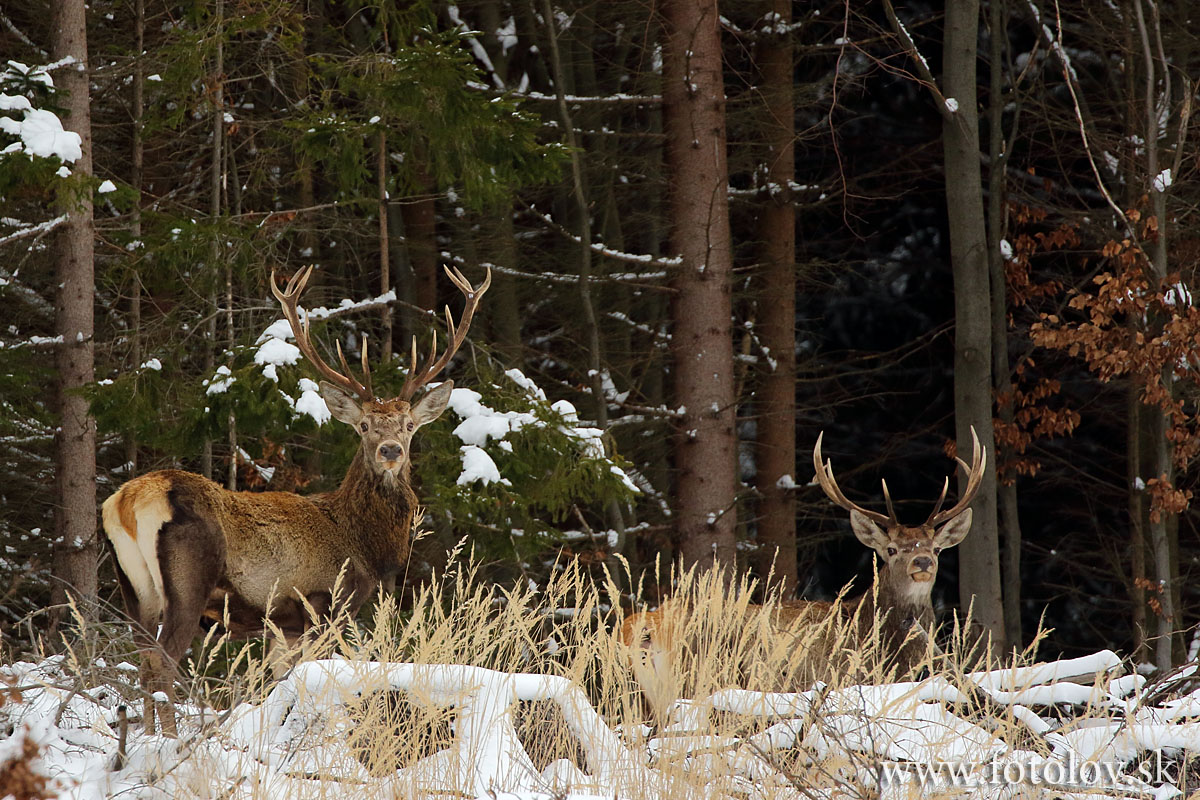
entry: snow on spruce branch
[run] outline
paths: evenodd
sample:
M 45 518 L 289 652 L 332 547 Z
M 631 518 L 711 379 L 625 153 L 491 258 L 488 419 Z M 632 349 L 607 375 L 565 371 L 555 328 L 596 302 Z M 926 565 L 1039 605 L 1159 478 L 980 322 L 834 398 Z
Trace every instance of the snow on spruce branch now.
M 35 108 L 29 98 L 20 93 L 12 94 L 0 92 L 0 112 L 21 113 L 21 119 L 10 116 L 0 116 L 0 131 L 16 139 L 0 151 L 0 155 L 23 153 L 31 157 L 49 158 L 56 157 L 65 162 L 73 162 L 82 157 L 82 139 L 77 133 L 65 130 L 58 116 L 51 111 Z M 14 86 L 31 85 L 53 90 L 53 82 L 48 70 L 71 63 L 69 58 L 50 65 L 30 67 L 20 62 L 10 60 L 0 78 L 0 87 L 10 91 Z
M 655 257 L 648 254 L 639 254 L 629 253 L 609 248 L 599 242 L 592 242 L 587 245 L 593 252 L 613 260 L 634 264 L 667 268 L 680 266 L 683 262 L 682 257 Z M 555 222 L 552 217 L 539 211 L 529 205 L 528 210 L 564 236 L 577 244 L 582 244 L 581 238 Z M 665 277 L 665 273 L 642 274 L 642 279 Z
M 3 220 L 3 222 L 11 222 L 18 226 L 18 230 L 0 237 L 0 246 L 31 236 L 40 236 L 50 232 L 64 223 L 70 218 L 66 214 L 35 224 L 24 223 L 14 220 Z

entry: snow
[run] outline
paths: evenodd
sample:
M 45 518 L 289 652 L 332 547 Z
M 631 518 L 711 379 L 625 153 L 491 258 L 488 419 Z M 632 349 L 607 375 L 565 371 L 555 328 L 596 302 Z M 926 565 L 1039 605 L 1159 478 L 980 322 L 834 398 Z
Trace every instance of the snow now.
M 945 106 L 950 113 L 957 113 L 959 108 L 959 104 L 956 99 L 948 96 L 945 100 Z
M 214 375 L 211 379 L 207 381 L 206 395 L 215 395 L 227 392 L 229 388 L 235 381 L 228 366 L 222 365 L 217 367 Z
M 772 754 L 802 753 L 861 766 L 844 785 L 889 798 L 908 797 L 914 789 L 951 788 L 968 797 L 1001 798 L 1022 787 L 1089 791 L 1089 796 L 1172 798 L 1178 794 L 1179 767 L 1163 758 L 1200 752 L 1200 724 L 1195 719 L 1200 691 L 1152 705 L 1142 676 L 1114 676 L 1120 659 L 1104 650 L 1085 658 L 970 675 L 987 693 L 1041 691 L 1045 717 L 999 698 L 1049 746 L 1040 753 L 1003 741 L 985 715 L 961 710 L 962 692 L 940 676 L 917 682 L 850 686 L 797 693 L 765 693 L 733 688 L 674 705 L 667 727 L 656 737 L 645 726 L 603 719 L 578 683 L 563 676 L 500 671 L 459 664 L 378 663 L 361 657 L 323 659 L 298 664 L 259 701 L 243 701 L 222 714 L 181 705 L 181 740 L 165 739 L 131 724 L 126 765 L 114 770 L 119 710 L 138 675 L 135 666 L 123 663 L 110 670 L 119 683 L 81 688 L 63 656 L 0 667 L 2 685 L 21 687 L 20 697 L 0 707 L 0 765 L 18 755 L 27 738 L 40 748 L 32 770 L 51 778 L 56 792 L 75 798 L 200 796 L 318 798 L 349 784 L 358 787 L 353 796 L 413 797 L 438 795 L 525 800 L 555 796 L 566 798 L 724 797 L 718 786 L 740 785 L 739 797 L 806 798 Z M 348 710 L 360 697 L 397 690 L 416 705 L 455 712 L 451 745 L 391 770 L 368 771 L 352 749 L 349 733 L 357 721 Z M 539 770 L 525 747 L 516 713 L 517 701 L 551 703 L 560 714 L 563 729 L 554 733 L 578 743 L 579 763 L 561 758 Z M 749 733 L 714 735 L 705 724 L 712 712 L 745 716 Z M 1063 708 L 1091 702 L 1090 717 L 1063 725 Z M 679 763 L 706 781 L 709 791 L 699 792 L 682 784 Z M 1062 680 L 1094 669 L 1096 678 L 1079 683 Z M 1111 716 L 1095 716 L 1096 702 L 1113 710 Z
M 452 391 L 449 406 L 463 421 L 455 428 L 454 433 L 466 447 L 484 448 L 490 439 L 502 440 L 511 432 L 519 431 L 525 426 L 536 422 L 534 415 L 527 412 L 499 412 L 481 403 L 482 395 L 474 390 L 463 388 L 456 388 Z
M 32 110 L 32 105 L 26 97 L 19 95 L 7 95 L 0 92 L 0 111 L 27 111 Z
M 163 368 L 161 361 L 157 358 L 152 357 L 143 363 L 139 368 L 157 371 L 161 371 Z
M 96 191 L 100 194 L 115 192 L 117 188 L 115 184 L 110 180 L 105 179 L 98 187 Z
M 512 445 L 507 436 L 529 427 L 541 427 L 553 424 L 565 435 L 578 442 L 584 457 L 600 460 L 606 460 L 602 431 L 579 423 L 578 412 L 568 400 L 558 400 L 548 407 L 560 419 L 557 423 L 549 423 L 533 413 L 524 411 L 500 411 L 485 405 L 479 392 L 465 388 L 454 388 L 448 406 L 461 421 L 452 433 L 461 441 L 462 471 L 456 483 L 461 486 L 483 480 L 484 486 L 492 482 L 511 485 L 508 479 L 502 477 L 495 462 L 485 450 L 492 442 L 502 451 L 512 452 Z M 517 369 L 509 369 L 504 374 L 523 390 L 531 402 L 544 408 L 547 401 L 546 393 L 534 382 Z M 617 465 L 609 464 L 610 471 L 631 491 L 638 492 L 637 487 Z
M 511 486 L 511 482 L 507 479 L 501 477 L 499 470 L 492 458 L 479 446 L 468 444 L 461 447 L 462 470 L 456 482 L 459 486 L 471 484 L 480 480 L 484 486 L 494 482 Z
M 307 378 L 302 378 L 299 382 L 299 387 L 301 391 L 301 396 L 295 403 L 295 411 L 299 414 L 306 414 L 313 418 L 318 425 L 322 425 L 331 419 L 332 415 L 320 393 L 318 384 Z
M 64 130 L 58 117 L 52 112 L 40 109 L 25 109 L 23 121 L 8 117 L 0 117 L 0 130 L 19 138 L 25 152 L 30 155 L 46 158 L 54 156 L 68 162 L 73 162 L 82 157 L 81 144 L 81 137 L 76 133 Z
M 1154 190 L 1161 193 L 1166 191 L 1172 184 L 1172 170 L 1169 168 L 1161 171 L 1153 180 L 1153 186 Z
M 268 365 L 279 366 L 296 364 L 302 356 L 298 347 L 281 339 L 269 338 L 259 347 L 254 356 L 254 363 L 261 365 Z

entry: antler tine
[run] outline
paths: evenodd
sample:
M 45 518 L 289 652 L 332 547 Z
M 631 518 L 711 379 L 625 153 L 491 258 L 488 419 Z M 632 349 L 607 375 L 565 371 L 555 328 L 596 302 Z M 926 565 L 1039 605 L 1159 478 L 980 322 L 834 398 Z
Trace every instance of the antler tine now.
M 450 308 L 445 307 L 448 341 L 446 350 L 438 358 L 436 336 L 431 343 L 428 359 L 418 368 L 415 337 L 414 338 L 411 369 L 398 399 L 411 400 L 417 390 L 426 384 L 442 371 L 464 342 L 479 301 L 490 287 L 492 276 L 489 267 L 484 282 L 476 289 L 459 270 L 445 266 L 445 271 L 451 281 L 463 294 L 466 302 L 459 323 L 455 324 Z
M 892 500 L 886 483 L 886 479 L 881 479 L 881 484 L 884 497 L 889 516 L 891 520 L 895 521 L 898 519 L 894 509 Z
M 957 461 L 967 471 L 967 483 L 957 503 L 950 509 L 938 512 L 937 506 L 926 524 L 939 525 L 955 517 L 968 507 L 980 487 L 986 468 L 987 460 L 986 449 L 981 446 L 976 431 L 972 425 L 971 432 L 973 443 L 973 455 L 972 462 L 969 468 L 959 457 Z M 942 504 L 939 500 L 938 508 Z
M 364 332 L 362 336 L 361 353 L 361 362 L 364 378 L 362 383 L 358 384 L 355 378 L 346 358 L 343 353 L 340 342 L 335 342 L 338 358 L 345 375 L 357 386 L 361 386 L 365 393 L 364 397 L 374 398 L 368 356 L 368 348 L 367 341 L 368 337 Z
M 934 505 L 929 518 L 931 520 L 937 516 L 943 505 L 948 492 L 949 480 L 949 476 L 944 479 L 942 490 L 937 500 Z
M 823 461 L 821 451 L 823 432 L 820 433 L 813 452 L 813 460 L 817 481 L 830 499 L 837 505 L 847 510 L 856 511 L 878 523 L 888 525 L 896 522 L 894 515 L 889 516 L 862 508 L 848 499 L 837 484 L 832 468 L 831 461 Z M 889 497 L 889 511 L 891 505 Z
M 270 282 L 272 293 L 278 301 L 296 339 L 297 347 L 305 357 L 321 375 L 337 386 L 357 394 L 364 400 L 374 400 L 368 376 L 366 385 L 359 383 L 345 366 L 345 360 L 338 345 L 338 353 L 346 373 L 339 373 L 327 364 L 316 350 L 311 341 L 309 320 L 306 313 L 302 319 L 297 306 L 299 297 L 305 289 L 314 267 L 310 265 L 292 276 L 283 291 L 279 290 L 274 269 L 271 273 Z M 364 367 L 366 363 L 365 345 L 364 341 Z

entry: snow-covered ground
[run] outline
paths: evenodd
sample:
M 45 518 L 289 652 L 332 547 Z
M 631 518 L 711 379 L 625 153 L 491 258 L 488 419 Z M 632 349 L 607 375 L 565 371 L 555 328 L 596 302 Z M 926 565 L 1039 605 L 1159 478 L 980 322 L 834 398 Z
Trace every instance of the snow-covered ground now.
M 300 663 L 262 699 L 223 711 L 184 709 L 178 740 L 145 734 L 138 723 L 129 725 L 126 763 L 115 769 L 119 734 L 120 680 L 85 689 L 60 657 L 0 667 L 0 779 L 7 763 L 22 756 L 27 738 L 37 745 L 38 756 L 25 766 L 51 779 L 49 796 L 78 798 L 191 797 L 256 798 L 380 797 L 621 798 L 682 797 L 802 798 L 847 796 L 899 798 L 939 791 L 989 799 L 1028 795 L 1169 798 L 1181 794 L 1181 765 L 1200 749 L 1200 693 L 1189 666 L 1175 674 L 1172 692 L 1140 675 L 1122 675 L 1119 657 L 1107 650 L 1085 658 L 947 679 L 776 695 L 731 688 L 675 707 L 674 722 L 653 736 L 642 724 L 611 725 L 594 709 L 583 688 L 562 677 L 498 672 L 478 667 L 328 659 Z M 354 709 L 377 693 L 398 692 L 417 707 L 453 712 L 445 742 L 398 768 L 367 767 Z M 516 711 L 529 702 L 552 706 L 556 713 L 538 718 L 578 757 L 539 763 L 528 748 L 531 722 Z M 401 725 L 371 733 L 374 738 L 415 736 Z M 982 704 L 960 691 L 971 683 L 991 699 Z M 107 672 L 136 682 L 136 669 L 124 664 Z M 714 718 L 743 720 L 740 725 L 713 726 Z M 13 791 L 0 784 L 0 798 Z

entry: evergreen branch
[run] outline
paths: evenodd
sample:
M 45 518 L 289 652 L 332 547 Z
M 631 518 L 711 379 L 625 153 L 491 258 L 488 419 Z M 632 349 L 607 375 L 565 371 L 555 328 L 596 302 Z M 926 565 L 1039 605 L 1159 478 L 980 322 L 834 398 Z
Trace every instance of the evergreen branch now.
M 612 95 L 596 96 L 564 95 L 565 101 L 572 104 L 587 105 L 648 104 L 659 104 L 662 100 L 661 95 L 630 95 L 617 93 Z M 558 103 L 558 96 L 539 92 L 525 92 L 509 91 L 508 95 L 519 99 L 540 102 Z M 472 84 L 470 88 L 484 88 L 490 91 L 495 91 L 481 84 Z
M 613 260 L 644 266 L 656 266 L 666 268 L 679 267 L 682 263 L 682 257 L 656 258 L 647 254 L 633 254 L 615 250 L 605 247 L 602 243 L 589 243 L 589 249 L 593 252 Z M 523 204 L 528 211 L 543 220 L 547 225 L 566 238 L 578 244 L 582 244 L 582 240 L 577 235 L 562 227 L 551 218 L 530 205 Z M 643 277 L 662 277 L 661 272 Z
M 546 272 L 533 273 L 489 262 L 469 262 L 461 256 L 457 256 L 447 251 L 442 251 L 441 257 L 458 266 L 477 266 L 481 268 L 489 268 L 500 274 L 527 279 L 574 285 L 579 281 L 579 276 L 560 273 Z M 628 285 L 647 290 L 674 294 L 675 288 L 640 282 L 665 277 L 665 273 L 619 273 L 602 276 L 591 276 L 591 283 L 616 283 Z
M 24 44 L 34 49 L 43 57 L 47 55 L 47 52 L 36 44 L 23 32 L 18 28 L 15 25 L 6 14 L 0 11 L 0 20 L 6 28 Z
M 0 246 L 33 235 L 39 236 L 48 233 L 68 221 L 69 215 L 65 214 L 50 220 L 18 230 L 10 234 L 0 237 Z

